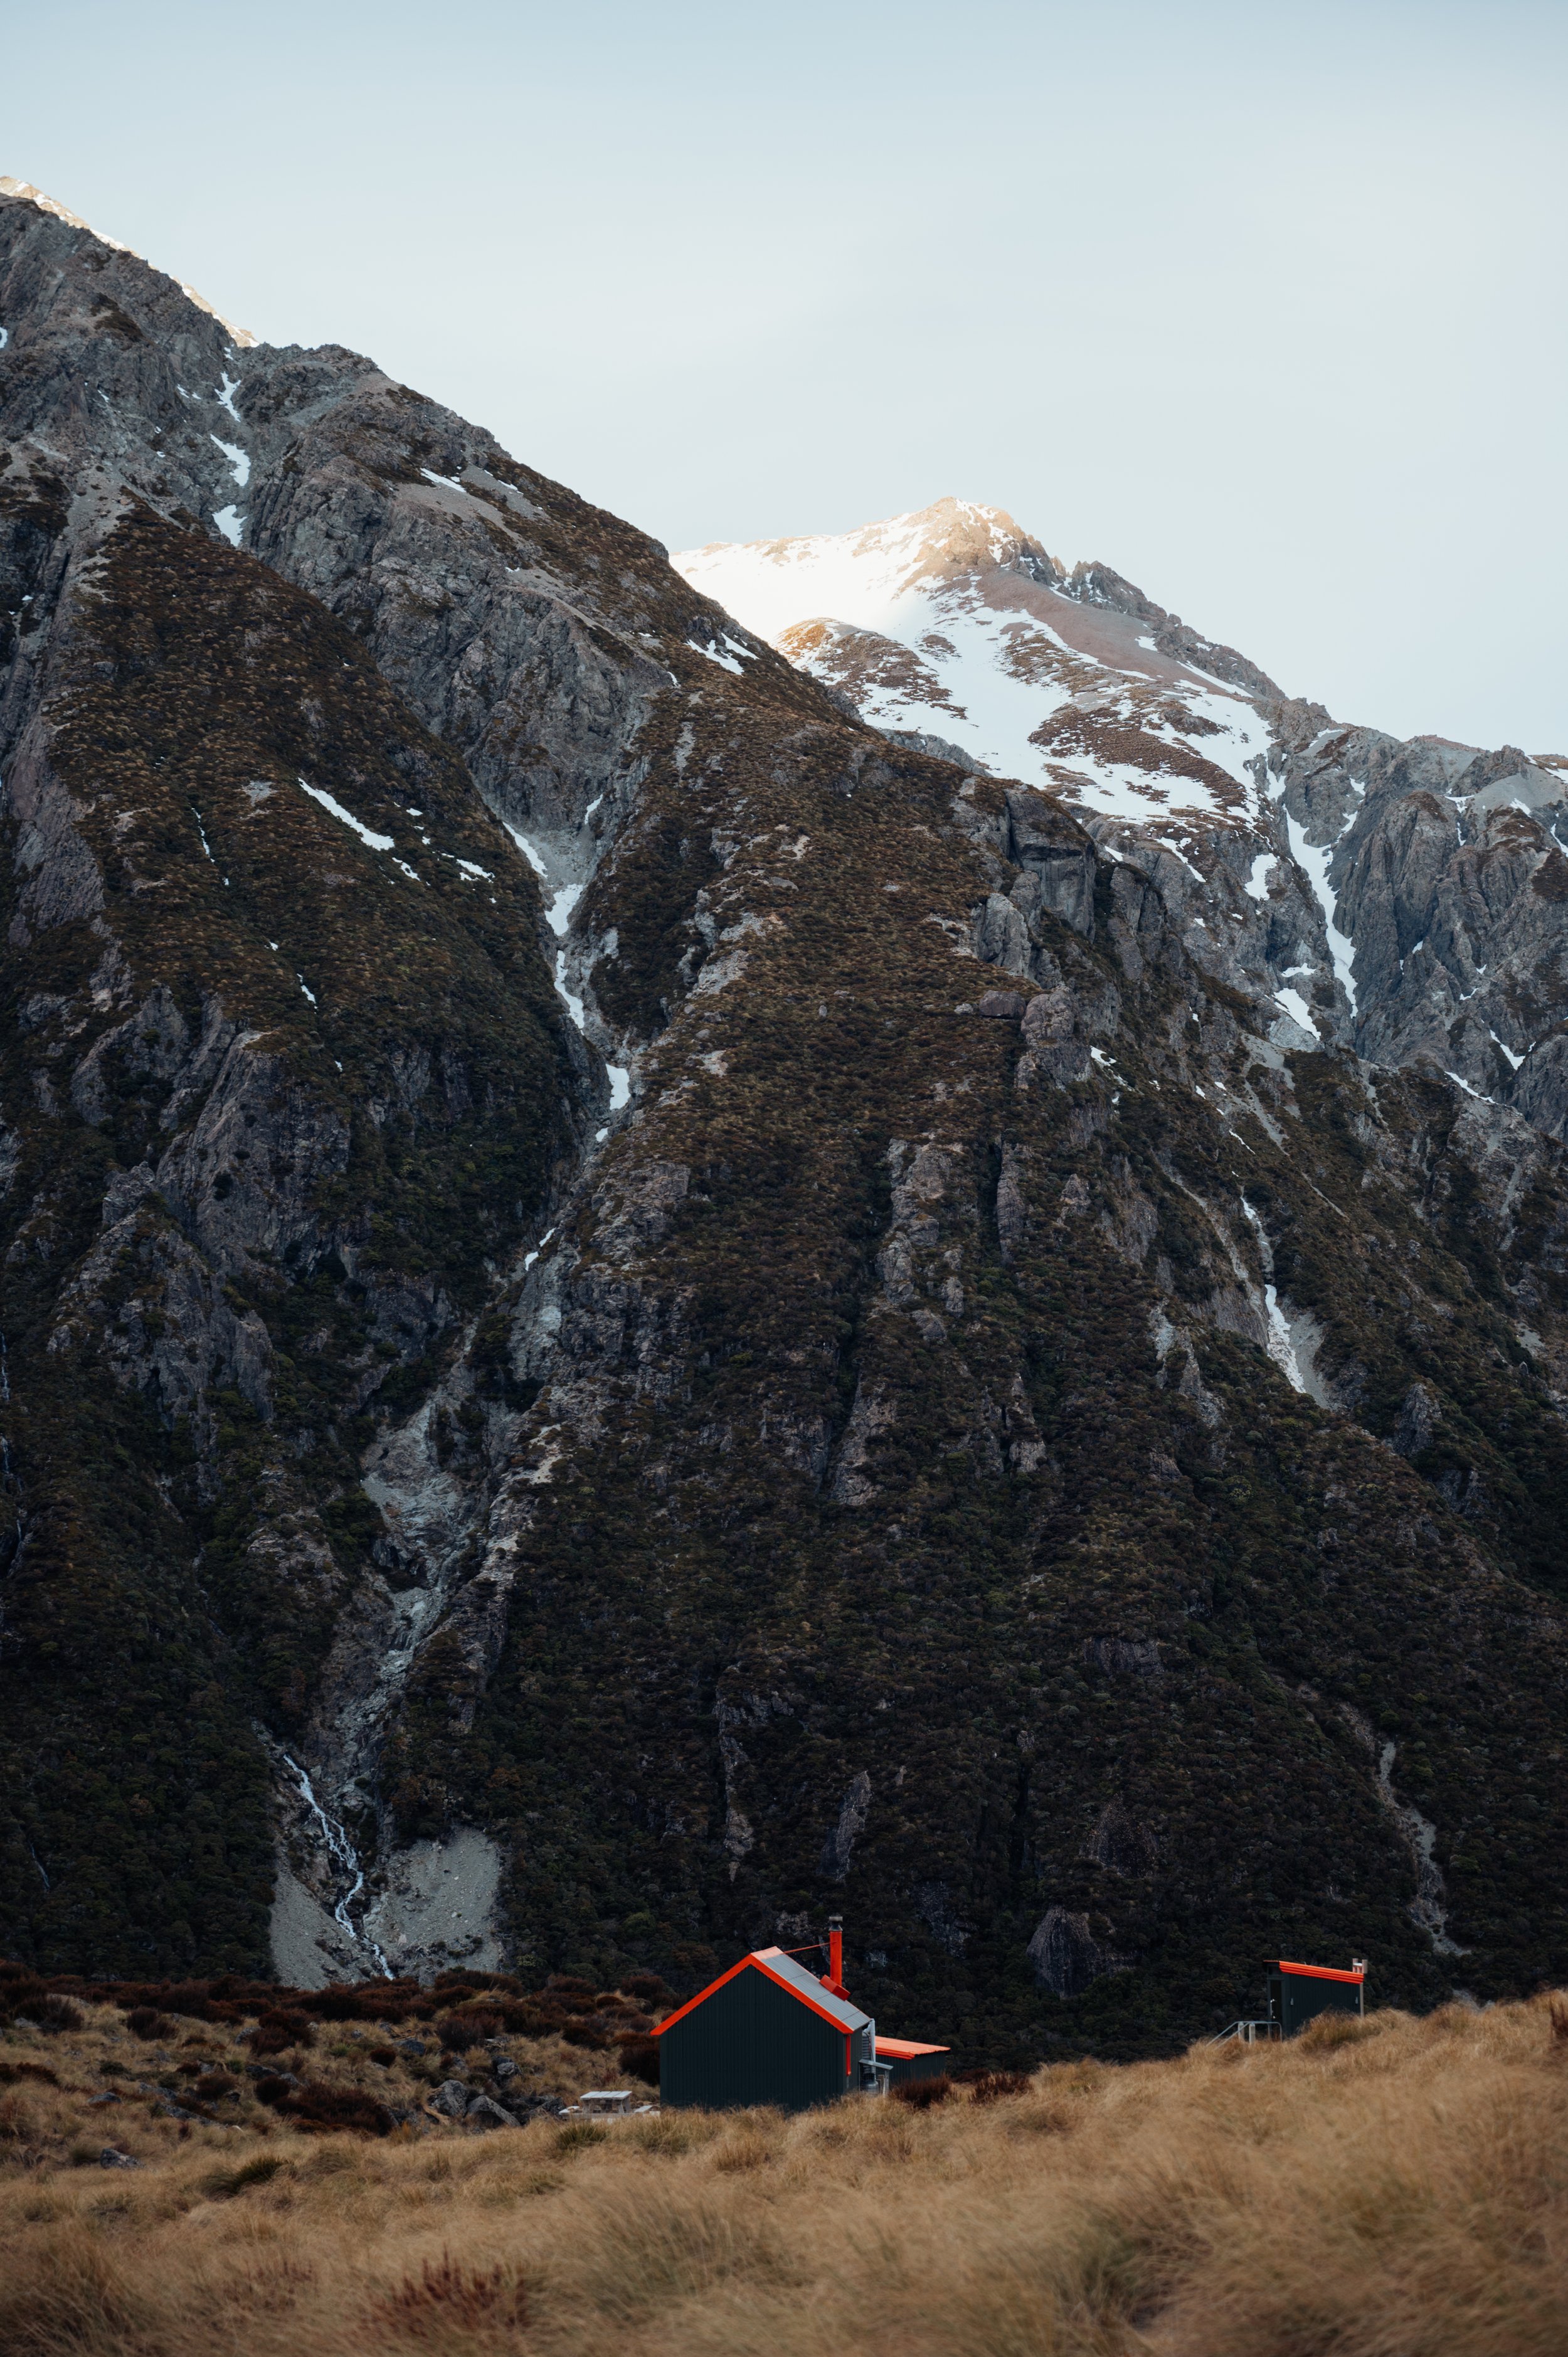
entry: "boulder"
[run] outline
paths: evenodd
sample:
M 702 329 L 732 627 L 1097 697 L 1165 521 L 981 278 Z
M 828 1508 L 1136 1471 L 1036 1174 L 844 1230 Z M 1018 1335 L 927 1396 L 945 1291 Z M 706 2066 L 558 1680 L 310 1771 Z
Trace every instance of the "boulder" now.
M 567 2106 L 558 2095 L 531 2094 L 519 2091 L 505 2097 L 506 2107 L 514 2124 L 521 2126 L 541 2115 L 560 2118 L 565 2116 Z
M 469 2124 L 483 2130 L 501 2126 L 511 2128 L 519 2124 L 510 2112 L 488 2094 L 480 2094 L 472 2098 L 467 2104 L 466 2116 Z

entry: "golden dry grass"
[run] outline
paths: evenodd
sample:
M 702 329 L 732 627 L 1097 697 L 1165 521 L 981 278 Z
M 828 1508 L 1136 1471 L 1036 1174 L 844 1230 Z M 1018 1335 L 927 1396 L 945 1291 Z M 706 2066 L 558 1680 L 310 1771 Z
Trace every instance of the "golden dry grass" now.
M 84 2098 L 23 2080 L 1 2089 L 0 2348 L 6 2357 L 490 2357 L 537 2351 L 553 2357 L 1560 2357 L 1568 2347 L 1568 2042 L 1545 2000 L 1324 2025 L 1283 2050 L 1200 2049 L 1167 2064 L 1044 2070 L 1023 2093 L 982 2105 L 961 2095 L 928 2112 L 865 2099 L 800 2116 L 682 2115 L 493 2132 L 409 2128 L 389 2141 L 303 2135 L 262 2117 L 229 2132 L 113 2115 L 139 2171 L 70 2165 L 70 2148 L 105 2140 Z M 81 2039 L 0 2042 L 0 2061 L 88 2060 L 105 2016 Z

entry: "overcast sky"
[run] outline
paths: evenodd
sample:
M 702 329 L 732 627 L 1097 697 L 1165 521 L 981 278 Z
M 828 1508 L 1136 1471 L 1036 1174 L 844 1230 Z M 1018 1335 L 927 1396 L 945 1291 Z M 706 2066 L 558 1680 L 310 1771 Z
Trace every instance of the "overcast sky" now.
M 789 6 L 609 0 L 222 5 L 222 0 L 0 0 L 0 169 L 30 179 L 274 342 L 340 340 L 496 432 L 514 453 L 674 546 L 847 527 L 952 493 L 1001 504 L 1063 559 L 1095 555 L 1342 718 L 1568 755 L 1565 608 L 1568 10 L 1560 0 L 1356 0 L 1355 5 L 1032 0 L 790 0 Z

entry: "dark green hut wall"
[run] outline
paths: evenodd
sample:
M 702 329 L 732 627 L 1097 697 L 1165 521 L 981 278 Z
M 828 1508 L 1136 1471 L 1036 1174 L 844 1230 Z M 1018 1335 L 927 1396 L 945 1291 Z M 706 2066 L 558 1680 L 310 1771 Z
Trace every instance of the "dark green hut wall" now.
M 932 2054 L 903 2058 L 891 2058 L 890 2086 L 916 2079 L 946 2074 L 956 2066 L 951 2051 L 940 2050 Z
M 661 2104 L 675 2107 L 729 2108 L 759 2104 L 795 2111 L 841 2096 L 858 2080 L 845 2081 L 845 2035 L 754 1968 L 736 1975 L 660 2039 Z M 854 2059 L 857 2063 L 862 2040 L 856 2040 Z
M 1294 2036 L 1315 2017 L 1328 2010 L 1359 2014 L 1362 2009 L 1361 1984 L 1324 1980 L 1294 1975 L 1271 1975 L 1277 2012 L 1285 2037 Z

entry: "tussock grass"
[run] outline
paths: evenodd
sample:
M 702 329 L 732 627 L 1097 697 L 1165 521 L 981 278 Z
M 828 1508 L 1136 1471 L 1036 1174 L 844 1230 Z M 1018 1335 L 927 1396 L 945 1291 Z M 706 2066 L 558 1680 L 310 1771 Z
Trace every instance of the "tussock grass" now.
M 12 2357 L 361 2357 L 366 2350 L 449 2357 L 1562 2357 L 1568 2332 L 1568 2007 L 1546 2000 L 1323 2024 L 1284 2049 L 1199 2048 L 1174 2062 L 1058 2066 L 1004 2089 L 961 2087 L 929 2110 L 864 2099 L 808 2114 L 675 2115 L 478 2134 L 423 2120 L 382 2139 L 306 2134 L 271 2115 L 231 2131 L 116 2115 L 135 2172 L 70 2166 L 84 2130 L 83 2041 L 49 2047 L 60 2085 L 18 2077 L 0 2095 L 14 2125 L 0 2152 L 0 2348 Z M 31 2059 L 15 2035 L 4 2059 Z

